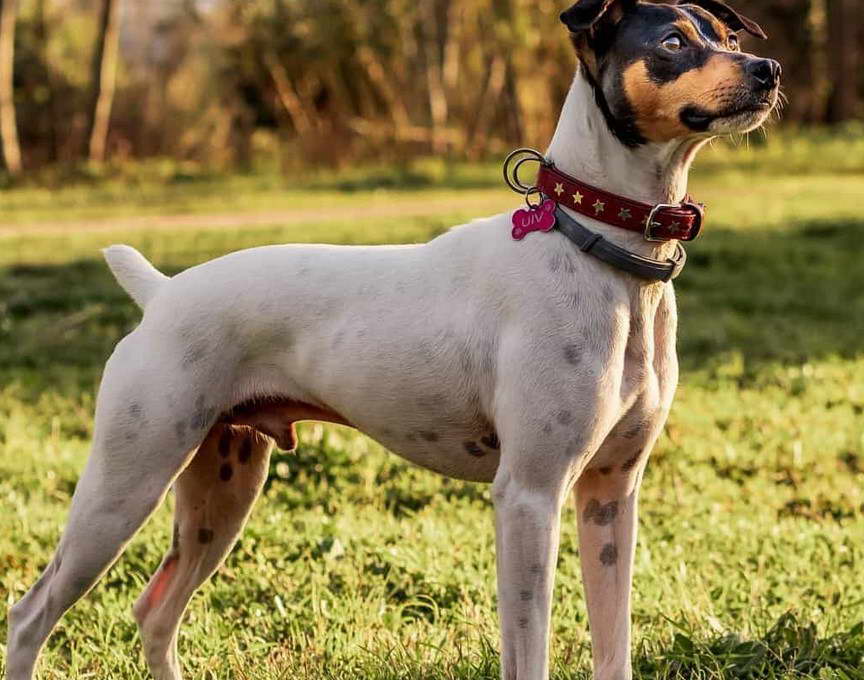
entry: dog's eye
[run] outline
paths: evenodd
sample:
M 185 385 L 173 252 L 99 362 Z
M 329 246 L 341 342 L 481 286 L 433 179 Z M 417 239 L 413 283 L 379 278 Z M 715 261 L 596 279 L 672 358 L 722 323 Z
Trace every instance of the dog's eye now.
M 683 46 L 683 41 L 677 34 L 670 34 L 661 41 L 661 46 L 666 50 L 670 52 L 677 52 L 681 50 Z
M 737 51 L 740 49 L 738 36 L 732 32 L 727 38 L 727 43 L 730 50 Z

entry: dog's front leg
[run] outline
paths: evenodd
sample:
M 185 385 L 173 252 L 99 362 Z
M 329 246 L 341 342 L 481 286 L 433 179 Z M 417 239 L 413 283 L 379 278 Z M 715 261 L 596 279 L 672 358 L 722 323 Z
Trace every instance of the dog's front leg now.
M 498 602 L 502 639 L 502 680 L 546 680 L 548 676 L 548 658 L 550 607 L 559 540 L 561 498 L 564 493 L 564 484 L 533 487 L 511 472 L 499 470 L 493 489 L 496 517 L 496 535 Z
M 576 484 L 576 497 L 579 531 L 581 564 L 592 638 L 595 680 L 630 680 L 632 676 L 630 653 L 630 597 L 633 558 L 637 527 L 636 520 L 638 488 L 642 476 L 640 465 L 638 470 L 585 470 Z

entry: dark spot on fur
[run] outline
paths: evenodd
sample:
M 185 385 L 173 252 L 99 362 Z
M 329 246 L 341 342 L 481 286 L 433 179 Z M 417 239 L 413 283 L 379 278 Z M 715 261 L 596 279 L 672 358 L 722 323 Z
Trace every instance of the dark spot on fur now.
M 177 553 L 179 551 L 180 541 L 180 528 L 179 523 L 175 521 L 173 525 L 172 544 L 171 549 L 173 553 Z
M 488 448 L 495 450 L 500 450 L 500 441 L 496 431 L 489 434 L 484 436 L 480 440 L 482 444 Z
M 193 342 L 185 348 L 181 361 L 182 368 L 187 369 L 202 360 L 208 354 L 208 342 L 205 340 L 200 340 Z
M 612 466 L 605 466 L 599 468 L 599 472 L 604 475 L 606 475 L 610 474 L 612 470 Z
M 546 434 L 550 434 L 552 431 L 553 427 L 551 423 L 547 422 L 543 427 L 543 432 Z
M 521 629 L 525 629 L 528 627 L 529 621 L 528 617 L 519 617 L 518 622 L 519 628 Z
M 584 513 L 584 518 L 585 522 L 592 521 L 599 526 L 604 526 L 612 523 L 618 513 L 618 501 L 611 501 L 605 504 L 600 503 L 597 499 L 593 499 L 585 506 Z
M 412 432 L 408 432 L 405 436 L 408 441 L 412 442 L 416 441 L 416 435 Z
M 463 445 L 467 453 L 473 456 L 478 457 L 483 456 L 485 452 L 483 450 L 475 441 L 465 441 Z
M 565 360 L 568 363 L 575 366 L 580 363 L 580 354 L 581 356 L 580 348 L 577 344 L 573 343 L 565 345 L 563 352 Z
M 127 430 L 124 435 L 124 439 L 129 443 L 133 442 L 138 439 L 139 435 L 138 431 L 131 430 Z
M 607 543 L 603 547 L 599 556 L 600 562 L 605 566 L 610 566 L 616 563 L 618 558 L 618 550 L 615 544 L 611 543 Z
M 538 563 L 534 563 L 536 564 L 532 564 L 529 570 L 532 575 L 536 575 L 541 573 L 542 569 L 541 565 Z
M 571 423 L 573 419 L 573 415 L 571 411 L 567 410 L 562 410 L 557 413 L 556 418 L 560 424 L 565 425 Z
M 641 457 L 642 451 L 638 451 L 638 452 L 626 461 L 621 467 L 622 471 L 626 472 L 632 469 L 637 463 Z
M 525 602 L 529 601 L 533 599 L 533 592 L 529 590 L 521 590 L 519 594 L 521 601 Z
M 614 292 L 610 284 L 605 284 L 602 289 L 602 294 L 605 301 L 610 303 L 614 301 Z
M 422 439 L 428 442 L 434 442 L 439 440 L 439 436 L 436 432 L 430 431 L 419 431 L 418 435 L 419 434 Z
M 241 464 L 245 464 L 248 463 L 252 456 L 253 450 L 253 443 L 251 437 L 247 436 L 243 441 L 238 452 L 238 459 Z
M 233 436 L 233 434 L 230 429 L 226 427 L 221 434 L 218 444 L 218 452 L 220 457 L 227 458 L 230 456 L 231 443 Z
M 641 421 L 626 431 L 623 436 L 628 439 L 634 439 L 643 431 L 644 425 Z
M 179 420 L 174 422 L 174 429 L 177 439 L 181 441 L 185 439 L 186 425 L 183 420 Z
M 201 544 L 208 544 L 212 541 L 214 537 L 214 533 L 212 529 L 206 528 L 199 528 L 198 533 L 198 542 Z
M 232 478 L 233 474 L 233 468 L 229 463 L 225 463 L 220 467 L 219 472 L 219 476 L 221 480 L 227 482 Z
M 136 420 L 140 419 L 143 414 L 143 408 L 141 404 L 137 402 L 133 402 L 128 406 L 128 411 L 130 418 Z

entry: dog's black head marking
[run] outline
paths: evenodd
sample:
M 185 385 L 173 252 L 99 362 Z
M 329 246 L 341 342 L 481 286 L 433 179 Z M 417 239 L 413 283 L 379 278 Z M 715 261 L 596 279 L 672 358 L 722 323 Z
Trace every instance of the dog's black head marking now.
M 776 102 L 780 68 L 776 62 L 741 53 L 737 33 L 743 31 L 760 38 L 766 37 L 759 25 L 719 0 L 694 0 L 665 4 L 641 2 L 637 0 L 581 0 L 561 14 L 561 20 L 568 28 L 581 65 L 581 73 L 592 86 L 597 104 L 612 132 L 626 146 L 635 147 L 651 142 L 664 142 L 692 136 L 708 136 L 749 130 L 762 123 Z

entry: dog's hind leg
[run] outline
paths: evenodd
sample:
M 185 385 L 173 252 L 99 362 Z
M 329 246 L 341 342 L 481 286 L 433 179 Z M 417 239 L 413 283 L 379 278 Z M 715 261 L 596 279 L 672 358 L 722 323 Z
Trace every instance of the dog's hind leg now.
M 73 496 L 67 526 L 52 560 L 31 590 L 10 610 L 7 649 L 7 680 L 30 680 L 41 647 L 63 613 L 85 594 L 112 564 L 128 542 L 163 499 L 166 491 L 214 422 L 218 411 L 212 397 L 215 381 L 191 380 L 147 351 L 147 345 L 135 332 L 120 343 L 106 366 L 97 402 L 94 438 L 91 454 Z
M 179 680 L 182 676 L 176 648 L 180 620 L 193 593 L 219 566 L 234 544 L 266 479 L 273 441 L 248 427 L 219 424 L 213 428 L 189 465 L 175 482 L 176 503 L 173 542 L 161 565 L 136 603 L 133 611 L 139 625 L 146 658 L 153 676 L 158 680 Z

